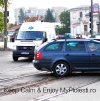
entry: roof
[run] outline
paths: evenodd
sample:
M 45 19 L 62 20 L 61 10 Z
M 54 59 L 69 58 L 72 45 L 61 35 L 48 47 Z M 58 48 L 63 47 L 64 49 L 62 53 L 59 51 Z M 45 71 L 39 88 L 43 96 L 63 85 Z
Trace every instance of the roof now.
M 12 27 L 7 30 L 15 30 L 15 31 L 19 29 L 21 25 L 16 25 Z
M 46 31 L 44 30 L 53 31 L 54 29 L 54 25 L 52 23 L 44 22 L 24 22 L 20 28 L 19 32 L 20 31 Z
M 74 8 L 68 9 L 71 11 L 77 10 L 81 10 L 90 9 L 90 6 L 88 5 L 81 5 L 81 6 Z

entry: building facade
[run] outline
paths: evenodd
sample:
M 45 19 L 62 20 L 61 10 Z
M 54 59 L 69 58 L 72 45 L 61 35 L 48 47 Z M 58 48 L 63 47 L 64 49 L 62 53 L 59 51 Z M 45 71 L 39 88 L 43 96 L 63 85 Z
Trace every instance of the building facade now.
M 70 9 L 70 24 L 71 32 L 73 35 L 80 34 L 84 34 L 82 35 L 89 34 L 90 34 L 90 17 L 89 19 L 90 6 L 86 5 L 85 5 L 75 8 Z M 93 14 L 93 33 L 98 33 L 98 27 L 97 23 L 99 18 L 98 19 L 98 14 Z M 86 16 L 87 15 L 89 16 Z

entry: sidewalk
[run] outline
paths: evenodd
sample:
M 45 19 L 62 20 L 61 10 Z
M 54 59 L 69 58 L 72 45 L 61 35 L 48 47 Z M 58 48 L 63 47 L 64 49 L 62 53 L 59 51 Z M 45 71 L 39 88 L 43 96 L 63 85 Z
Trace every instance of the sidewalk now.
M 4 42 L 0 42 L 0 51 L 4 51 L 4 50 L 7 51 L 9 51 L 13 49 L 13 43 L 11 42 L 7 42 L 7 49 L 5 50 L 4 47 Z

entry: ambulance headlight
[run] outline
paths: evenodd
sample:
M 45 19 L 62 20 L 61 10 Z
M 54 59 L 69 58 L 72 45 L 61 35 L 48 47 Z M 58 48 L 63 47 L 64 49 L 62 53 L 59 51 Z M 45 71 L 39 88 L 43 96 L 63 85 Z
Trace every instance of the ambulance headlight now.
M 17 46 L 15 44 L 13 47 L 13 50 L 17 50 Z

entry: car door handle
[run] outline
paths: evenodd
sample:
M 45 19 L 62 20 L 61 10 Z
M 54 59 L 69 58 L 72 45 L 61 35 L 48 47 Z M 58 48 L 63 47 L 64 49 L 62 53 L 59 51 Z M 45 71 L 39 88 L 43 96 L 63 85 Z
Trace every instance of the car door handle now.
M 95 54 L 92 54 L 92 56 L 95 56 Z
M 69 56 L 69 54 L 66 54 L 66 56 Z

